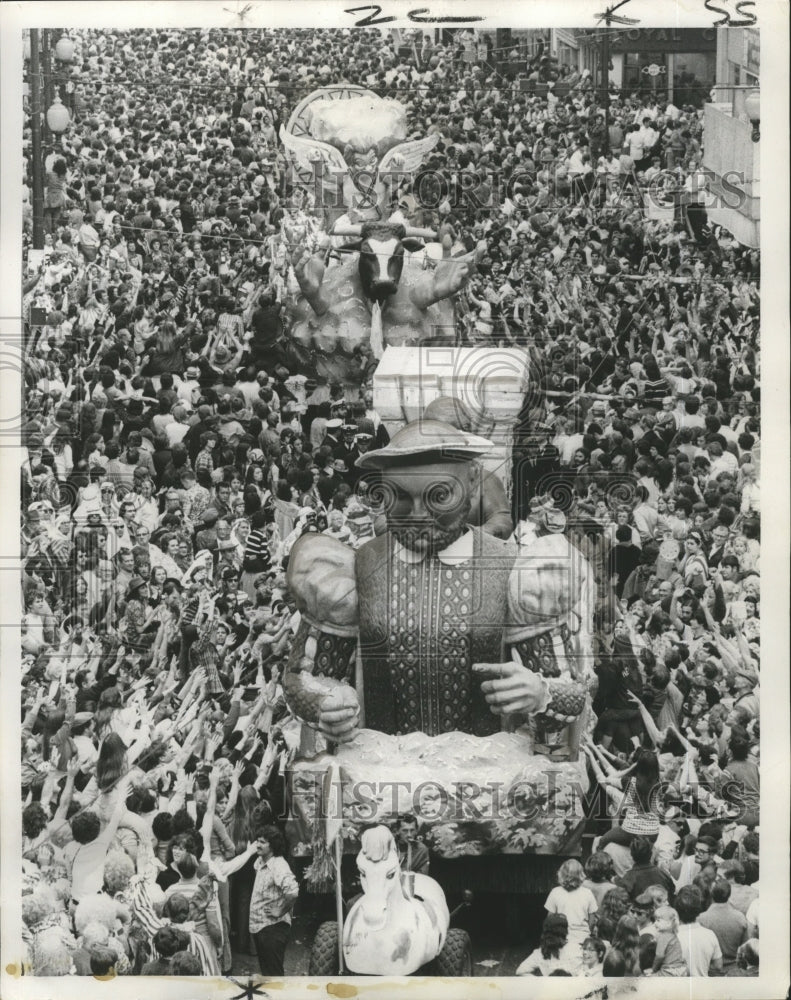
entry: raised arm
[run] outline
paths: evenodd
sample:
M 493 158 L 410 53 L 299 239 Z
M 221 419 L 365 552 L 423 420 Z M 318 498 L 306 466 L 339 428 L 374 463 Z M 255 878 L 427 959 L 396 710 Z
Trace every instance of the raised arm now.
M 629 699 L 634 703 L 641 716 L 648 735 L 655 747 L 660 747 L 664 741 L 664 735 L 658 728 L 654 720 L 642 700 L 634 694 L 630 692 Z

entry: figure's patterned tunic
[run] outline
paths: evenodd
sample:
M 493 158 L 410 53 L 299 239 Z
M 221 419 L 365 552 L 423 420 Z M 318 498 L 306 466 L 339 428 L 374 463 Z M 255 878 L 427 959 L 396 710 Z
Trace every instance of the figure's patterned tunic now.
M 322 700 L 331 690 L 303 678 L 304 673 L 357 685 L 363 706 L 362 727 L 390 734 L 421 732 L 433 736 L 456 731 L 488 737 L 500 729 L 501 718 L 492 713 L 481 690 L 482 677 L 472 672 L 475 663 L 501 663 L 511 657 L 505 641 L 513 611 L 509 606 L 509 581 L 513 585 L 517 547 L 473 527 L 460 545 L 424 559 L 401 548 L 390 533 L 375 538 L 357 550 L 347 572 L 342 562 L 296 548 L 298 567 L 293 584 L 305 602 L 305 613 L 293 645 L 284 683 L 289 704 L 299 717 L 317 723 Z M 583 710 L 587 690 L 577 675 L 576 653 L 568 625 L 558 619 L 555 571 L 537 574 L 538 564 L 519 567 L 519 579 L 528 591 L 527 617 L 545 616 L 546 629 L 514 640 L 514 648 L 524 666 L 548 680 L 551 711 L 532 718 L 549 733 L 563 728 Z M 302 662 L 309 637 L 316 641 L 308 664 Z M 345 605 L 353 588 L 356 608 L 351 618 Z M 357 639 L 352 633 L 358 626 L 360 670 L 355 669 Z M 546 595 L 534 593 L 536 587 L 546 587 Z M 318 539 L 314 546 L 329 544 L 327 539 Z M 342 627 L 343 635 L 326 630 Z
M 507 581 L 515 554 L 514 546 L 473 528 L 473 558 L 459 565 L 448 565 L 434 555 L 414 563 L 399 557 L 394 539 L 389 534 L 373 540 L 358 551 L 357 574 L 360 609 L 360 636 L 363 665 L 365 726 L 391 733 L 424 732 L 431 735 L 458 730 L 484 736 L 500 730 L 500 719 L 492 714 L 480 690 L 480 678 L 472 673 L 473 662 L 501 662 Z
M 468 618 L 471 606 L 471 569 L 445 567 L 435 557 L 414 565 L 396 560 L 393 569 L 393 590 L 390 610 L 390 646 L 387 656 L 391 682 L 398 702 L 399 727 L 433 734 L 464 728 L 466 713 L 463 708 L 470 700 L 471 693 L 469 672 L 465 668 L 469 658 L 470 643 Z M 419 635 L 425 635 L 425 642 L 419 643 Z

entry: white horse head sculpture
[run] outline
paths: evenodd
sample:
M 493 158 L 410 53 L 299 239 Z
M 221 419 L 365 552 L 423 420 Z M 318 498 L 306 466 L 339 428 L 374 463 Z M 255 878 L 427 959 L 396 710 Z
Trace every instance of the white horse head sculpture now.
M 388 907 L 397 898 L 403 898 L 404 894 L 400 876 L 401 872 L 400 861 L 392 832 L 386 826 L 379 826 L 363 832 L 361 839 L 361 849 L 357 857 L 357 864 L 364 895 L 361 908 L 363 918 L 369 927 L 381 926 L 386 922 Z
M 443 891 L 436 881 L 419 873 L 414 875 L 414 894 L 405 892 L 397 848 L 391 831 L 384 825 L 363 831 L 357 862 L 363 894 L 352 907 L 344 924 L 343 941 L 345 963 L 350 970 L 360 974 L 409 975 L 437 956 L 443 947 L 449 924 L 449 914 Z

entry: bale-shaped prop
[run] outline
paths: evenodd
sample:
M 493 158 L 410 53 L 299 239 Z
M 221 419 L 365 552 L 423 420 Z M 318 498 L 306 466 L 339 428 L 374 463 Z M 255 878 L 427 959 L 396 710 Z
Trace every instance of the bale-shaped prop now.
M 354 636 L 358 628 L 358 603 L 355 573 L 355 551 L 337 540 L 322 534 L 305 534 L 295 543 L 290 554 L 287 575 L 288 586 L 304 619 L 324 632 L 342 636 Z
M 315 139 L 330 143 L 342 151 L 349 145 L 356 153 L 366 153 L 375 147 L 380 157 L 392 146 L 405 140 L 407 133 L 406 109 L 401 103 L 369 94 L 354 96 L 342 101 L 329 99 L 314 101 L 308 109 L 308 125 L 310 133 Z
M 574 631 L 578 628 L 580 609 L 590 574 L 587 562 L 577 548 L 561 534 L 547 534 L 534 540 L 520 552 L 514 564 L 509 581 L 508 603 L 509 607 L 509 627 L 506 639 L 511 644 L 567 624 Z

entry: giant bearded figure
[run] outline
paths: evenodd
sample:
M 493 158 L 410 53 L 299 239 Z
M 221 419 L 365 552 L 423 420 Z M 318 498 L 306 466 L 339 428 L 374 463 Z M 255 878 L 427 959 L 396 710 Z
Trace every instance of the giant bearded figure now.
M 434 736 L 456 731 L 484 737 L 529 721 L 547 730 L 573 731 L 588 698 L 583 664 L 569 620 L 584 604 L 590 574 L 580 554 L 561 536 L 551 536 L 544 547 L 521 554 L 513 542 L 501 540 L 467 523 L 480 466 L 473 460 L 490 449 L 490 442 L 434 419 L 410 423 L 396 434 L 387 447 L 361 456 L 357 464 L 375 475 L 389 530 L 354 551 L 326 536 L 306 535 L 293 546 L 287 576 L 302 617 L 284 680 L 287 701 L 296 715 L 331 741 L 348 742 L 359 726 L 392 734 L 419 732 Z

